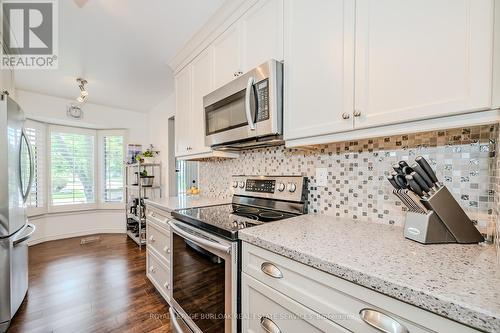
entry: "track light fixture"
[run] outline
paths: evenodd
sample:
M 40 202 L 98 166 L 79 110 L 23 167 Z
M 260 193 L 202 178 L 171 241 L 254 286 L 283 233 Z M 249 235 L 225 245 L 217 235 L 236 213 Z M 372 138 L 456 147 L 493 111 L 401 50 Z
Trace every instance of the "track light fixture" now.
M 78 86 L 80 90 L 80 96 L 75 99 L 80 103 L 84 103 L 86 99 L 88 96 L 88 92 L 85 87 L 85 86 L 87 83 L 87 81 L 85 79 L 81 78 L 77 78 L 76 80 L 78 84 Z

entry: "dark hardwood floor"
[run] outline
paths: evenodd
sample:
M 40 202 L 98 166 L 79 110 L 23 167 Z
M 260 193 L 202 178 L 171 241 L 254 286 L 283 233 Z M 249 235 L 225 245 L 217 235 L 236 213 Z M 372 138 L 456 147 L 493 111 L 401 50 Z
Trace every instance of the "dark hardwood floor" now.
M 75 238 L 48 242 L 29 247 L 29 290 L 26 298 L 12 322 L 8 333 L 23 332 L 31 333 L 46 332 L 76 333 L 83 332 L 171 332 L 168 316 L 168 305 L 156 290 L 145 275 L 145 247 L 140 251 L 137 245 L 124 235 L 101 234 L 99 242 L 80 245 L 81 238 Z

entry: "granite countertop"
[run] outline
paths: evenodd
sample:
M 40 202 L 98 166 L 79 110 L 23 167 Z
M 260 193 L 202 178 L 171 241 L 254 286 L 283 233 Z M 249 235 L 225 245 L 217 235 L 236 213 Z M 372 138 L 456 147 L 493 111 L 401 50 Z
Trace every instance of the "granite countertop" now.
M 150 204 L 151 205 L 169 212 L 176 210 L 182 209 L 199 207 L 217 205 L 223 204 L 227 204 L 231 203 L 231 198 L 222 199 L 218 198 L 211 198 L 200 196 L 176 196 L 174 197 L 166 197 L 155 199 L 146 199 L 145 201 L 146 205 Z
M 488 332 L 500 332 L 500 267 L 495 247 L 491 245 L 460 245 L 456 244 L 434 245 L 423 245 L 403 238 L 403 229 L 395 226 L 349 220 L 322 215 L 304 215 L 302 216 L 245 229 L 239 232 L 240 239 L 350 281 L 451 319 Z

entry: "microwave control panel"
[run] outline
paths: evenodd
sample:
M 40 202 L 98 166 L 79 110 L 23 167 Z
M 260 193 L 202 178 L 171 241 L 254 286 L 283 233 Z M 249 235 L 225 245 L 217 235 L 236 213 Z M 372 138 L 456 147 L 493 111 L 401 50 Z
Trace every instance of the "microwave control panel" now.
M 269 119 L 269 80 L 265 79 L 255 84 L 256 91 L 258 104 L 257 115 L 257 122 L 267 120 Z

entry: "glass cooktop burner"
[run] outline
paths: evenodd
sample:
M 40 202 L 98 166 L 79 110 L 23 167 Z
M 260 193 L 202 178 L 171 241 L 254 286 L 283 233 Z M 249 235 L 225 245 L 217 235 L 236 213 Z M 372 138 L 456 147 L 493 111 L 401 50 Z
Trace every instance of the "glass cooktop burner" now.
M 221 205 L 197 208 L 185 209 L 172 212 L 173 216 L 178 220 L 195 226 L 205 230 L 233 240 L 237 239 L 237 231 L 249 227 L 265 223 L 293 217 L 298 215 L 273 210 L 256 207 L 234 204 Z

